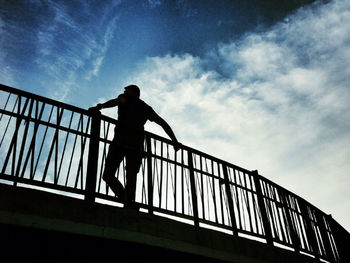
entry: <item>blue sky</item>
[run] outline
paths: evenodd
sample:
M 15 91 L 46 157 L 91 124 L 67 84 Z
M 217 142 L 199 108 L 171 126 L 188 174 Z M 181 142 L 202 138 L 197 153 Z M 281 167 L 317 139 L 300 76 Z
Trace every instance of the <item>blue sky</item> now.
M 261 174 L 303 197 L 335 218 L 349 230 L 350 226 L 350 205 L 348 194 L 350 183 L 350 95 L 349 87 L 350 77 L 349 63 L 350 59 L 350 2 L 345 0 L 323 1 L 259 1 L 255 0 L 237 1 L 185 1 L 147 0 L 129 1 L 0 1 L 0 82 L 15 87 L 85 108 L 114 97 L 128 84 L 135 83 L 141 87 L 141 97 L 169 122 L 181 142 L 188 145 L 251 170 L 258 169 Z M 164 135 L 156 126 L 149 124 L 146 129 Z M 104 114 L 116 117 L 116 110 L 104 110 Z

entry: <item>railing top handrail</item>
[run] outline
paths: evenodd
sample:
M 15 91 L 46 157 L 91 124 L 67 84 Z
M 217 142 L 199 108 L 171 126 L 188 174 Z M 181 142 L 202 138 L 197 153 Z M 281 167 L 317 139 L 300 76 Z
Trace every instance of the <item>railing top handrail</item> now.
M 69 110 L 88 115 L 91 115 L 91 112 L 87 110 L 65 103 L 52 99 L 45 97 L 29 92 L 18 89 L 1 84 L 0 85 L 0 90 L 3 90 L 13 94 L 17 94 L 17 95 L 29 97 L 43 102 L 57 106 L 68 109 Z

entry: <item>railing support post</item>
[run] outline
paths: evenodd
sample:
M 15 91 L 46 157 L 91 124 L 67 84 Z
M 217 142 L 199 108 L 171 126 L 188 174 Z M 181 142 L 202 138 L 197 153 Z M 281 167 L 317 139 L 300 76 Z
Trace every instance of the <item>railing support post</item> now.
M 280 198 L 283 205 L 284 211 L 285 211 L 285 215 L 287 222 L 286 228 L 288 229 L 291 239 L 293 247 L 294 247 L 295 251 L 299 253 L 301 248 L 301 246 L 299 238 L 297 233 L 296 226 L 293 221 L 292 216 L 292 210 L 291 212 L 292 207 L 289 205 L 288 198 L 282 189 L 278 189 L 277 192 Z
M 321 236 L 323 245 L 326 255 L 326 259 L 330 260 L 331 261 L 335 261 L 337 260 L 333 253 L 329 237 L 327 233 L 327 228 L 326 223 L 325 221 L 327 216 L 321 213 L 321 211 L 317 210 L 315 210 L 315 215 Z
M 315 257 L 316 261 L 319 261 L 320 257 L 320 252 L 318 247 L 317 240 L 315 233 L 315 231 L 312 226 L 311 219 L 311 211 L 308 210 L 311 209 L 304 200 L 299 200 L 299 206 L 302 214 L 304 225 L 305 230 L 308 242 Z
M 237 227 L 234 210 L 232 194 L 231 195 L 231 190 L 229 182 L 228 169 L 226 165 L 224 163 L 222 166 L 223 171 L 225 188 L 226 194 L 228 201 L 230 215 L 232 228 L 233 234 L 234 236 L 238 236 L 238 232 Z
M 350 245 L 350 235 L 348 231 L 340 225 L 337 221 L 333 219 L 331 215 L 327 215 L 327 219 L 329 223 L 330 229 L 334 239 L 336 248 L 336 251 L 334 251 L 333 255 L 337 262 L 343 263 L 350 262 L 350 252 L 348 246 L 349 243 Z
M 87 168 L 86 182 L 85 191 L 85 200 L 92 202 L 96 201 L 95 200 L 96 183 L 97 175 L 98 161 L 99 151 L 99 140 L 100 136 L 101 114 L 99 111 L 92 111 L 91 122 L 90 139 L 89 148 Z
M 151 153 L 152 155 L 151 146 L 151 139 L 149 135 L 146 135 L 146 141 L 147 159 L 147 176 L 148 194 L 148 210 L 150 214 L 153 214 L 153 183 L 152 164 L 152 158 Z
M 273 241 L 271 229 L 269 219 L 267 215 L 266 207 L 265 204 L 261 187 L 260 182 L 260 175 L 259 175 L 257 170 L 252 171 L 252 173 L 256 190 L 258 203 L 261 213 L 262 221 L 265 233 L 267 244 L 273 245 Z
M 188 151 L 188 160 L 189 172 L 191 189 L 191 193 L 193 209 L 194 223 L 195 227 L 199 227 L 198 205 L 197 201 L 197 197 L 196 190 L 194 173 L 193 166 L 193 156 L 192 152 Z

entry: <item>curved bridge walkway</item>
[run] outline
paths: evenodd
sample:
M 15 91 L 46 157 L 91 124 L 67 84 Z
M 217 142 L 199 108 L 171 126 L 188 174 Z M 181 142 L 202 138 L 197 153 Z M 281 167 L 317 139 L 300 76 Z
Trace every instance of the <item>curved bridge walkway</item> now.
M 102 222 L 110 222 L 107 217 L 115 218 L 109 238 L 151 245 L 225 261 L 238 262 L 340 262 L 349 262 L 349 233 L 332 218 L 302 198 L 263 177 L 256 171 L 247 170 L 186 146 L 174 153 L 171 140 L 146 132 L 145 145 L 146 152 L 137 180 L 136 200 L 140 208 L 139 212 L 121 208 L 123 204 L 113 194 L 101 178 L 109 145 L 112 139 L 116 121 L 108 117 L 0 84 L 0 192 L 0 224 L 11 224 L 11 220 L 23 226 L 34 225 L 20 216 L 25 210 L 34 218 L 39 215 L 38 206 L 64 221 L 61 228 L 69 222 L 85 221 L 83 214 L 89 211 L 102 221 L 97 222 L 86 219 L 90 225 L 101 226 Z M 118 179 L 125 184 L 124 162 L 117 172 Z M 56 205 L 62 213 L 57 215 L 46 204 Z M 91 235 L 106 237 L 106 230 L 102 234 L 97 230 Z M 135 238 L 125 236 L 125 230 L 132 234 Z M 55 223 L 60 231 L 58 218 Z M 177 222 L 164 217 L 169 217 L 181 222 Z M 73 214 L 74 220 L 68 221 Z M 43 198 L 49 202 L 42 202 Z

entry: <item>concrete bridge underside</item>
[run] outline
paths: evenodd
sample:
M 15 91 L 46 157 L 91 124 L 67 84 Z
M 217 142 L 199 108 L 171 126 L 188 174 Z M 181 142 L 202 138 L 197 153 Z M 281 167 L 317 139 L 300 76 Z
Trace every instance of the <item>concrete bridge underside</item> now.
M 186 260 L 200 260 L 200 262 L 270 263 L 275 262 L 294 263 L 313 262 L 313 258 L 290 251 L 276 247 L 268 246 L 262 243 L 244 238 L 236 237 L 227 234 L 212 230 L 194 227 L 194 226 L 151 214 L 95 203 L 87 202 L 79 199 L 31 189 L 0 184 L 0 237 L 2 257 L 7 258 L 25 260 L 29 262 L 89 262 L 95 260 L 110 262 L 136 260 L 156 262 Z

